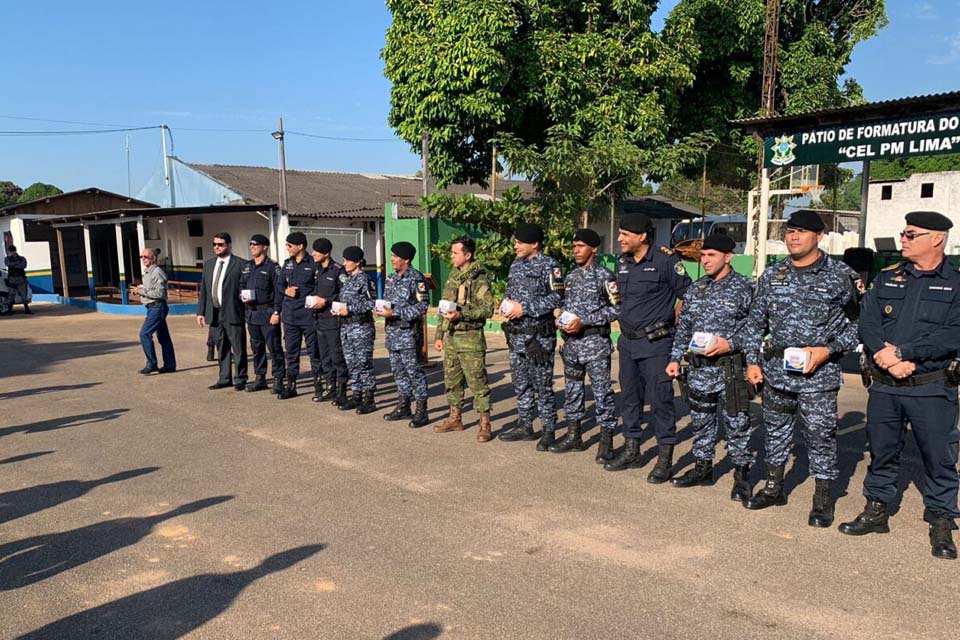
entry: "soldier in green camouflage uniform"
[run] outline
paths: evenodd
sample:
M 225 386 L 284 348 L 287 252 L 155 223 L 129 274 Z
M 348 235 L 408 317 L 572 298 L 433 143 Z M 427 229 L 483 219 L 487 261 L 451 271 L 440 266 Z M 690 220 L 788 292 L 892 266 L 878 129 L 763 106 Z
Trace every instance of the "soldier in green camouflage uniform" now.
M 461 407 L 465 382 L 474 394 L 474 406 L 480 415 L 480 424 L 477 440 L 485 443 L 491 439 L 490 407 L 490 390 L 487 380 L 485 365 L 486 344 L 483 329 L 486 321 L 493 315 L 494 302 L 486 271 L 474 261 L 476 247 L 473 239 L 465 236 L 452 241 L 451 260 L 454 267 L 443 289 L 442 300 L 457 303 L 457 310 L 440 315 L 434 348 L 444 352 L 444 380 L 446 396 L 450 409 L 450 416 L 445 422 L 433 428 L 438 433 L 464 430 Z

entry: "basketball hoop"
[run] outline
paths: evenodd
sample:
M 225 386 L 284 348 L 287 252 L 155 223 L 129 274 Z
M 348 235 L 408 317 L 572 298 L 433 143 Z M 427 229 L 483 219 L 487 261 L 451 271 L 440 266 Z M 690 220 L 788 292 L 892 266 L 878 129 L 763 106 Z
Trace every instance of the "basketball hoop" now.
M 818 205 L 822 203 L 822 196 L 825 189 L 824 185 L 813 184 L 808 185 L 802 185 L 798 187 L 802 195 L 809 196 L 811 203 Z

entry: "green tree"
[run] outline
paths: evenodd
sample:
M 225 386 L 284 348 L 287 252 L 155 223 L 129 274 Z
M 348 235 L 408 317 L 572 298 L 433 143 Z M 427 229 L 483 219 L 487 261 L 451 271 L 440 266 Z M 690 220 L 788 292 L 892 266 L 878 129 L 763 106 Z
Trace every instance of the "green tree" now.
M 662 182 L 657 191 L 657 195 L 661 196 L 699 208 L 703 207 L 708 214 L 743 214 L 746 208 L 747 200 L 746 191 L 707 181 L 706 198 L 703 198 L 703 187 L 701 178 L 690 178 L 683 176 L 675 176 Z
M 22 188 L 10 181 L 0 181 L 0 208 L 2 208 L 16 203 L 18 199 L 23 192 Z
M 17 200 L 18 203 L 23 203 L 63 193 L 61 189 L 53 185 L 38 182 L 30 185 L 24 190 Z
M 916 173 L 934 173 L 948 171 L 960 171 L 960 154 L 945 154 L 943 155 L 914 157 L 875 161 L 871 163 L 871 179 L 878 180 L 889 180 L 906 178 Z

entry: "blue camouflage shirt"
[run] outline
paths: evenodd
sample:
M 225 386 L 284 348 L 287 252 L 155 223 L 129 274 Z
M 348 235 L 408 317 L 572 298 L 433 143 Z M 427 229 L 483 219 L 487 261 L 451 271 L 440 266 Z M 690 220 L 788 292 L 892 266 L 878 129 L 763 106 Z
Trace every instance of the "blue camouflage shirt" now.
M 416 348 L 416 331 L 420 330 L 420 322 L 425 315 L 429 305 L 429 295 L 425 277 L 417 270 L 410 267 L 401 275 L 395 271 L 386 278 L 383 299 L 392 302 L 393 317 L 386 319 L 386 346 L 387 350 Z
M 608 325 L 619 317 L 620 297 L 615 275 L 604 266 L 595 262 L 589 266 L 576 268 L 567 275 L 564 282 L 565 291 L 562 311 L 568 311 L 580 318 L 584 327 Z

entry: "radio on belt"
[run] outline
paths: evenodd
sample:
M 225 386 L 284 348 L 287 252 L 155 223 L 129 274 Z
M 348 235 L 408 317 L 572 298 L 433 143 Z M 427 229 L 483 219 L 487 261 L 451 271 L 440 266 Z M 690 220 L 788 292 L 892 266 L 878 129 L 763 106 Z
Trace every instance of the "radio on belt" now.
M 689 344 L 689 351 L 699 354 L 703 354 L 713 348 L 717 343 L 717 335 L 705 332 L 695 332 Z
M 810 353 L 800 348 L 791 347 L 784 349 L 783 362 L 784 371 L 792 373 L 803 373 L 809 363 L 809 359 Z
M 440 314 L 448 314 L 460 310 L 459 306 L 456 302 L 448 300 L 440 300 L 438 306 L 438 310 Z

